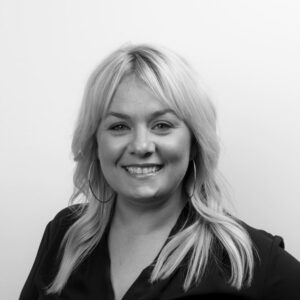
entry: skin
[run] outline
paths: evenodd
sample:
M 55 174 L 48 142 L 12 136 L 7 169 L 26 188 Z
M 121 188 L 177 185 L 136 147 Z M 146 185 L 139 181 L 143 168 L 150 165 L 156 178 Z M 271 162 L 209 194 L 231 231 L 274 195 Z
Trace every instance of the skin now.
M 112 188 L 118 195 L 117 202 L 141 209 L 150 209 L 162 205 L 166 202 L 182 198 L 182 182 L 190 160 L 191 144 L 191 134 L 185 123 L 177 117 L 175 113 L 153 95 L 143 83 L 132 75 L 125 78 L 119 86 L 106 115 L 101 123 L 97 132 L 98 156 L 104 176 Z M 149 166 L 159 165 L 163 167 L 155 174 L 133 176 L 127 172 L 124 167 L 133 166 Z M 162 113 L 157 115 L 154 113 Z
M 185 123 L 161 101 L 154 96 L 151 92 L 140 80 L 133 76 L 127 76 L 120 84 L 115 94 L 111 104 L 97 131 L 98 155 L 102 171 L 108 183 L 117 194 L 117 200 L 108 238 L 109 250 L 111 261 L 111 277 L 116 299 L 121 299 L 130 286 L 143 269 L 153 261 L 166 240 L 184 205 L 185 199 L 183 195 L 182 181 L 186 173 L 191 157 L 191 134 Z M 130 174 L 125 167 L 159 166 L 162 168 L 157 172 L 146 174 Z

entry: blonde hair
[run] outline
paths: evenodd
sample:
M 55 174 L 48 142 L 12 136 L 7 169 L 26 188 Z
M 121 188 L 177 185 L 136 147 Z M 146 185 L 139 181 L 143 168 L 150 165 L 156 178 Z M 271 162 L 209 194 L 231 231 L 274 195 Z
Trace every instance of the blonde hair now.
M 60 293 L 64 287 L 73 270 L 86 258 L 99 242 L 108 223 L 113 208 L 115 193 L 106 182 L 98 162 L 91 171 L 92 185 L 103 201 L 113 199 L 106 203 L 101 203 L 94 198 L 89 189 L 88 182 L 88 173 L 90 165 L 97 160 L 97 144 L 95 135 L 102 118 L 106 112 L 117 88 L 124 77 L 133 74 L 147 86 L 151 89 L 154 94 L 173 109 L 189 128 L 192 134 L 195 148 L 196 182 L 194 179 L 193 168 L 189 165 L 184 181 L 185 188 L 188 194 L 193 194 L 189 201 L 193 212 L 193 222 L 171 237 L 160 253 L 151 275 L 150 282 L 168 277 L 176 270 L 185 257 L 190 253 L 188 267 L 183 287 L 186 291 L 195 283 L 199 282 L 204 274 L 209 260 L 213 254 L 211 249 L 213 245 L 219 245 L 225 250 L 230 262 L 230 274 L 228 281 L 233 287 L 240 289 L 244 283 L 249 285 L 252 279 L 254 264 L 253 246 L 245 229 L 225 209 L 223 195 L 218 180 L 217 165 L 220 152 L 218 138 L 216 132 L 216 115 L 215 110 L 209 98 L 200 85 L 196 74 L 184 59 L 173 52 L 163 48 L 146 45 L 127 45 L 110 54 L 93 72 L 87 84 L 72 144 L 72 149 L 76 163 L 76 167 L 74 175 L 74 192 L 71 198 L 72 203 L 82 195 L 87 204 L 79 213 L 78 219 L 68 230 L 65 235 L 60 248 L 63 254 L 58 272 L 48 288 L 46 293 Z

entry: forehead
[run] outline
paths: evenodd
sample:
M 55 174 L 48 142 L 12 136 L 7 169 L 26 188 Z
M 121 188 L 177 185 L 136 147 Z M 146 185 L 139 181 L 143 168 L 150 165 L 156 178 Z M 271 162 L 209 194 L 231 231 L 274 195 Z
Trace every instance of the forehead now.
M 160 99 L 156 96 L 154 94 L 149 87 L 144 84 L 140 79 L 133 75 L 129 75 L 123 79 L 118 87 L 110 104 L 107 113 L 114 111 L 120 111 L 129 114 L 133 114 L 136 112 L 140 113 L 144 113 L 150 111 L 163 110 L 171 108 Z

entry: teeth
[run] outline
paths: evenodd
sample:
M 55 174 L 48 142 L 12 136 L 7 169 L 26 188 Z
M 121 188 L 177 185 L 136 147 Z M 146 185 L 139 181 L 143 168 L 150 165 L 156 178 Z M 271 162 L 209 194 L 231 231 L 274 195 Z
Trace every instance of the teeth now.
M 135 175 L 139 175 L 155 173 L 160 170 L 160 167 L 156 166 L 154 167 L 143 167 L 145 168 L 137 167 L 126 167 L 126 169 L 130 174 Z

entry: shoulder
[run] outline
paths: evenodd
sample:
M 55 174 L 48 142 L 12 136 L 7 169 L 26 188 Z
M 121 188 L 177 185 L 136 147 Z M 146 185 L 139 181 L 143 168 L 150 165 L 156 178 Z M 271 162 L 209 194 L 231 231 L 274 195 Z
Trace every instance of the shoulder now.
M 51 221 L 47 225 L 40 243 L 34 263 L 21 293 L 20 299 L 37 299 L 39 291 L 49 284 L 53 279 L 58 270 L 59 262 L 58 256 L 61 243 L 66 232 L 71 225 L 80 217 L 81 213 L 85 211 L 85 206 L 81 205 L 72 205 L 59 211 Z
M 285 247 L 283 238 L 277 235 L 274 235 L 264 230 L 254 228 L 244 223 L 242 224 L 248 233 L 252 241 L 255 251 L 256 260 L 253 280 L 254 282 L 258 279 L 263 280 L 264 286 L 263 288 L 264 292 L 264 298 L 273 299 L 272 297 L 280 297 L 277 299 L 294 299 L 295 295 L 299 295 L 300 291 L 300 262 L 287 251 L 284 249 Z M 284 295 L 285 298 L 279 298 Z
M 255 228 L 235 218 L 235 219 L 245 230 L 248 234 L 253 244 L 254 252 L 253 276 L 250 286 L 245 284 L 241 289 L 235 289 L 228 284 L 223 268 L 227 268 L 228 256 L 222 252 L 222 257 L 218 256 L 216 260 L 212 259 L 203 280 L 183 294 L 181 294 L 175 299 L 199 299 L 201 295 L 205 298 L 204 294 L 211 296 L 210 299 L 276 299 L 281 300 L 286 299 L 293 300 L 299 299 L 300 291 L 300 263 L 294 257 L 284 250 L 284 244 L 283 239 L 264 230 Z M 176 286 L 180 286 L 182 281 L 183 276 L 181 272 L 180 277 L 176 282 Z
M 85 209 L 87 204 L 73 204 L 59 211 L 54 217 L 52 221 L 55 222 L 61 222 L 65 223 L 74 222 L 74 220 L 76 220 Z
M 51 237 L 59 235 L 60 236 L 64 235 L 65 233 L 69 228 L 71 226 L 75 223 L 85 210 L 87 205 L 88 204 L 76 204 L 69 206 L 59 211 L 49 223 L 48 222 L 47 228 L 49 236 Z
M 264 230 L 255 228 L 243 222 L 242 221 L 242 225 L 248 233 L 252 241 L 254 249 L 257 251 L 260 257 L 261 263 L 265 263 L 273 259 L 276 259 L 278 263 L 281 260 L 285 260 L 286 263 L 290 262 L 294 263 L 299 268 L 300 264 L 299 261 L 290 254 L 285 250 L 285 246 L 284 239 L 280 236 L 272 234 Z
M 58 256 L 59 256 L 61 247 L 66 233 L 71 226 L 77 221 L 80 216 L 84 211 L 86 206 L 82 204 L 75 204 L 67 207 L 58 212 L 54 217 L 48 224 L 45 230 L 40 248 L 41 256 L 41 267 L 40 271 L 44 274 L 45 278 L 51 273 L 49 270 L 57 270 L 58 266 L 57 264 L 59 260 L 57 260 Z
M 255 228 L 243 222 L 240 222 L 241 224 L 245 229 L 249 235 L 253 243 L 253 246 L 262 254 L 269 254 L 270 251 L 272 251 L 272 248 L 279 248 L 284 249 L 285 247 L 283 238 L 280 236 L 272 234 L 264 230 Z

